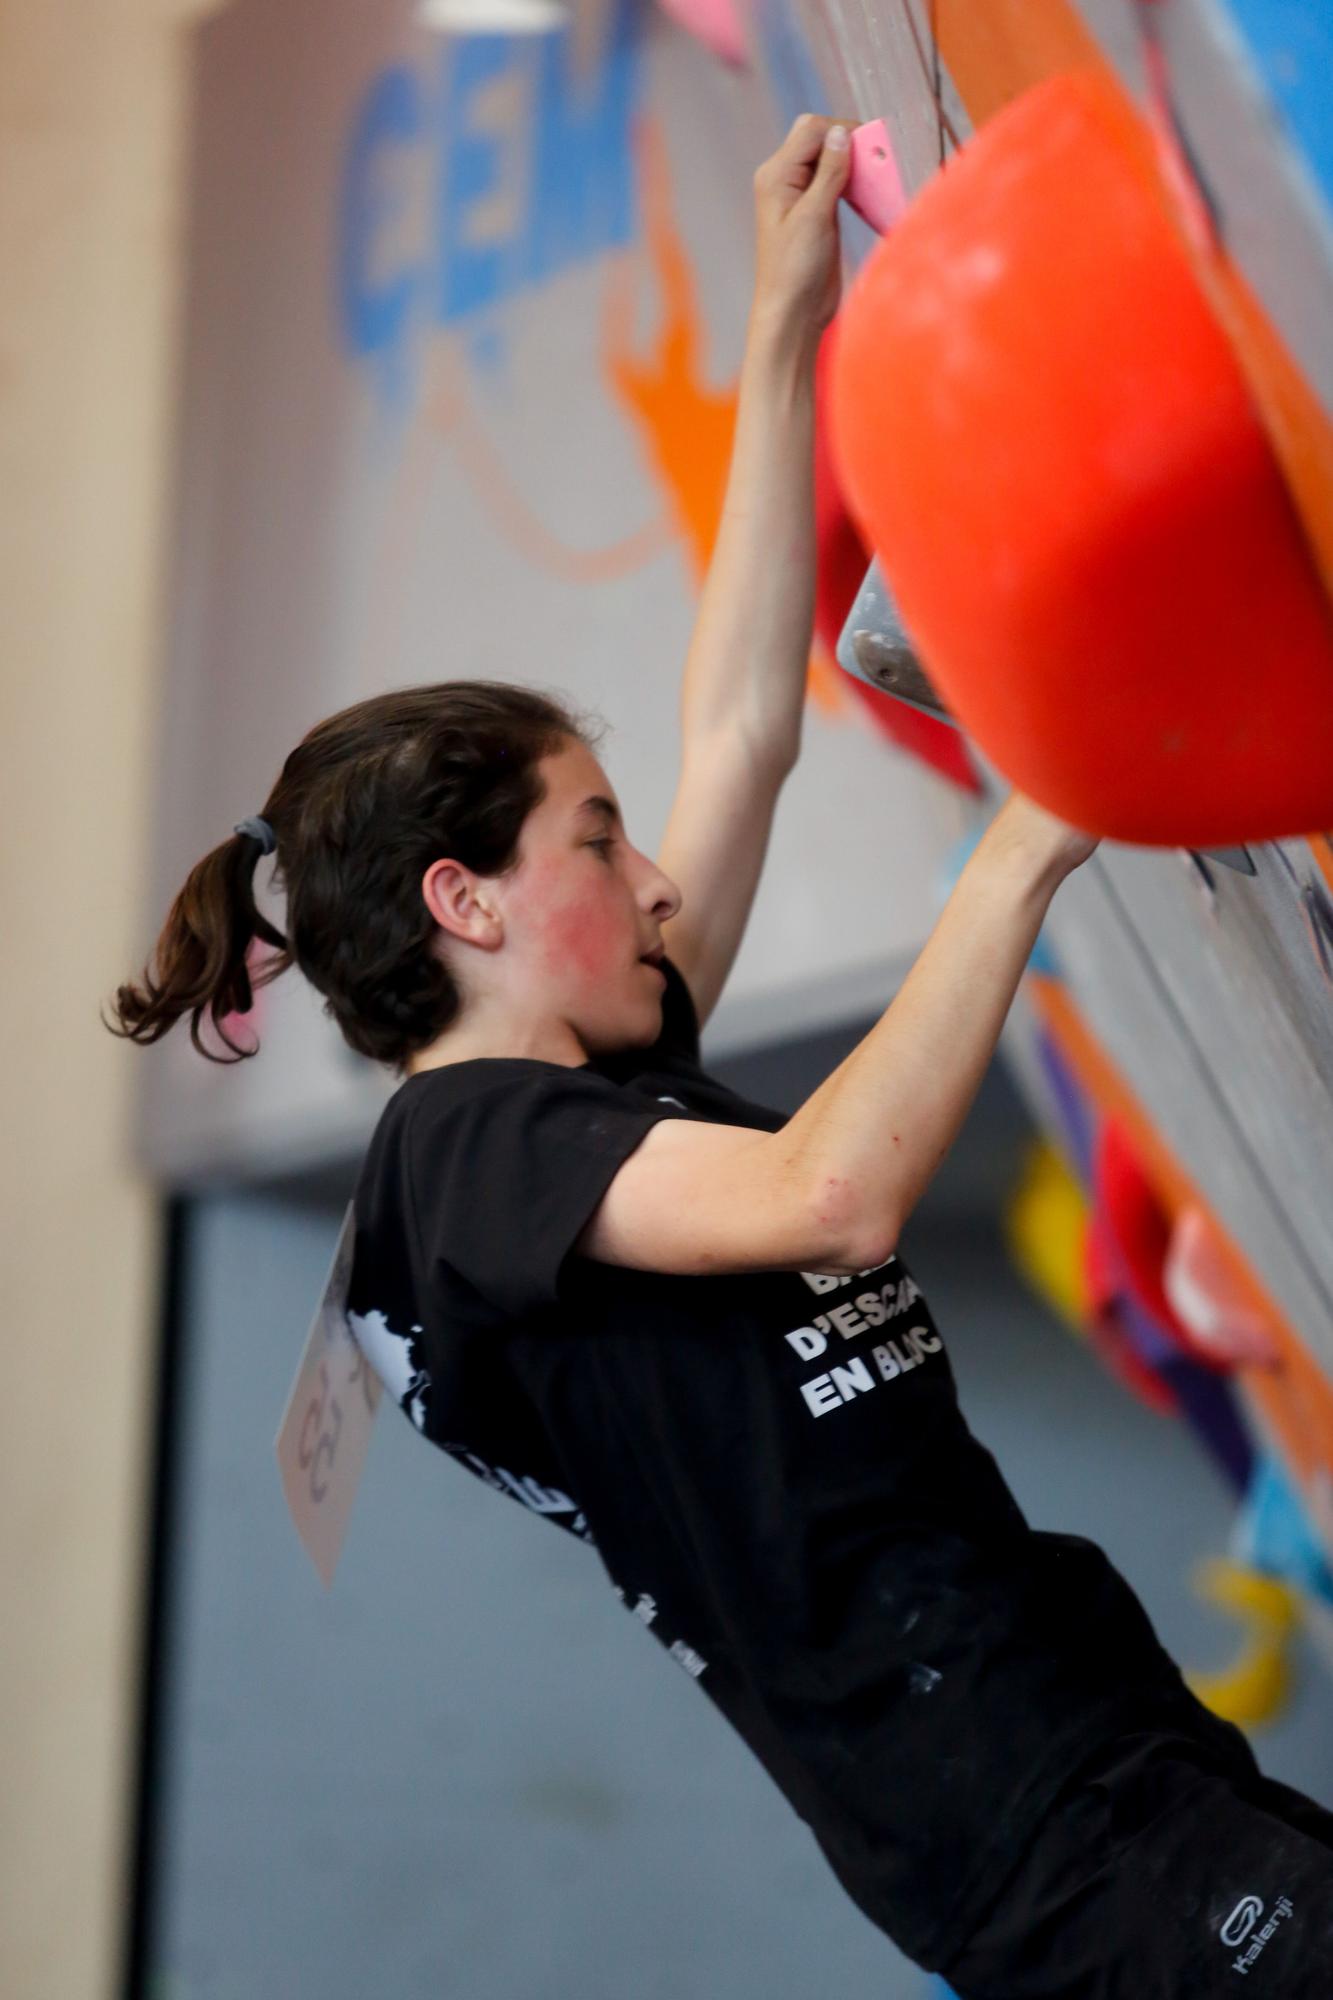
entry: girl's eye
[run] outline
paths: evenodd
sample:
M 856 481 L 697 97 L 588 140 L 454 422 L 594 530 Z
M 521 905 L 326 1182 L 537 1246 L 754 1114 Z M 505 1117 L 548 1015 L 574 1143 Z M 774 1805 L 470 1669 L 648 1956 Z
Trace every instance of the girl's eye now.
M 604 852 L 614 846 L 615 842 L 612 838 L 602 838 L 587 844 L 593 848 Z

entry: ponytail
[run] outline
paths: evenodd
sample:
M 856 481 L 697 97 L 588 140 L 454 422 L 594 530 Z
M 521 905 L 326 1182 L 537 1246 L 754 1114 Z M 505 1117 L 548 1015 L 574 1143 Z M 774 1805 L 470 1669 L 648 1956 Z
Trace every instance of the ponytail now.
M 144 1045 L 156 1042 L 187 1012 L 191 1018 L 190 1037 L 196 1049 L 209 1060 L 230 1065 L 258 1052 L 232 1042 L 223 1024 L 226 1016 L 250 1012 L 256 988 L 267 985 L 293 962 L 285 936 L 259 911 L 254 894 L 254 871 L 263 848 L 258 834 L 240 829 L 197 862 L 174 900 L 156 946 L 152 964 L 143 971 L 143 985 L 122 984 L 117 991 L 110 1031 Z M 231 1056 L 218 1055 L 204 1044 L 199 1029 L 207 1014 Z M 251 973 L 251 948 L 256 940 L 278 948 L 257 973 Z
M 322 996 L 347 1045 L 359 1054 L 403 1071 L 411 1054 L 429 1045 L 457 1019 L 464 997 L 437 943 L 439 928 L 425 903 L 420 882 L 433 860 L 448 854 L 483 877 L 496 878 L 517 867 L 523 824 L 546 793 L 540 762 L 574 740 L 593 748 L 599 726 L 551 694 L 502 682 L 454 681 L 395 690 L 368 698 L 318 723 L 288 755 L 260 819 L 241 822 L 233 836 L 199 860 L 175 899 L 141 984 L 120 986 L 107 1028 L 138 1043 L 155 1042 L 188 1012 L 194 1048 L 213 1061 L 237 1061 L 258 1051 L 232 1042 L 222 1022 L 251 1008 L 255 992 L 294 963 Z M 276 846 L 275 882 L 286 892 L 285 937 L 254 903 L 254 870 L 259 856 Z M 207 1014 L 231 1057 L 213 1054 L 199 1034 Z M 253 973 L 251 951 L 257 941 L 276 948 Z

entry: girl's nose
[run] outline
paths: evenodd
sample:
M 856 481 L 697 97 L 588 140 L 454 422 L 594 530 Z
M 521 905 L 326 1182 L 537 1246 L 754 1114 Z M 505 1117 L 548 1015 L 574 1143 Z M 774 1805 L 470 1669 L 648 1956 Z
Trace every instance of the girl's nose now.
M 664 922 L 677 913 L 682 903 L 681 893 L 672 880 L 663 873 L 652 860 L 645 856 L 644 860 L 647 872 L 644 887 L 645 905 L 660 922 Z

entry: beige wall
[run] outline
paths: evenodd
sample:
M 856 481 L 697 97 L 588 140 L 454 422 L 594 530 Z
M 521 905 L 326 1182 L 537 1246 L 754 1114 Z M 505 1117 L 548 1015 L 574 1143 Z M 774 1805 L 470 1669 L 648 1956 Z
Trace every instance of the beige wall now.
M 190 8 L 157 0 L 9 0 L 0 13 L 0 465 L 4 835 L 0 865 L 6 1125 L 3 1172 L 4 1357 L 0 1457 L 0 1992 L 19 2000 L 84 2000 L 114 1992 L 123 1910 L 158 1243 L 157 1199 L 127 1164 L 129 1102 L 142 1056 L 98 1025 L 98 1003 L 142 956 L 148 917 L 142 898 L 159 645 L 162 543 L 176 303 Z

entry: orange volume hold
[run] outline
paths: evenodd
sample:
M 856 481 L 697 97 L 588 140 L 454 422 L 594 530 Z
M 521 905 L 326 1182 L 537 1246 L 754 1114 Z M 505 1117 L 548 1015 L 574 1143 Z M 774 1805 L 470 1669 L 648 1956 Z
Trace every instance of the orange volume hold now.
M 916 200 L 863 266 L 841 313 L 832 390 L 833 442 L 847 499 L 884 569 L 933 681 L 961 723 L 1012 782 L 1071 823 L 1105 838 L 1194 847 L 1263 840 L 1333 824 L 1333 617 L 1289 495 L 1235 359 L 1193 273 L 1158 174 L 1149 131 L 1118 84 L 1091 70 L 1039 83 L 996 115 Z

